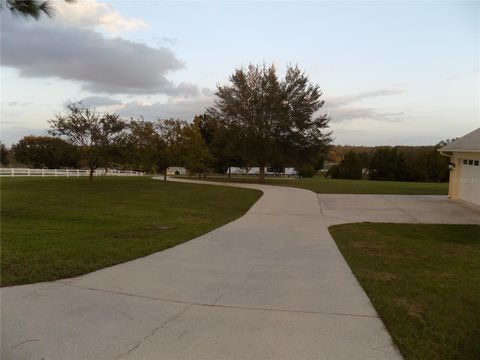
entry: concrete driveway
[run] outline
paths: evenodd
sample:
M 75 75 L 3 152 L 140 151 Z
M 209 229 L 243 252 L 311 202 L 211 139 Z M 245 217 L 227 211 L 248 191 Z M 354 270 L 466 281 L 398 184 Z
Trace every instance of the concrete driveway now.
M 171 249 L 72 279 L 2 289 L 1 359 L 354 359 L 397 359 L 401 358 L 366 295 L 355 279 L 328 232 L 326 224 L 354 220 L 362 209 L 352 207 L 358 197 L 317 195 L 309 191 L 299 189 L 245 184 L 241 186 L 260 189 L 265 193 L 245 216 L 209 233 Z M 344 207 L 351 207 L 348 217 L 341 215 Z
M 328 226 L 336 224 L 368 221 L 375 222 L 408 223 L 480 224 L 480 208 L 465 202 L 449 200 L 446 196 L 416 195 L 355 195 L 333 194 L 318 194 L 323 219 Z

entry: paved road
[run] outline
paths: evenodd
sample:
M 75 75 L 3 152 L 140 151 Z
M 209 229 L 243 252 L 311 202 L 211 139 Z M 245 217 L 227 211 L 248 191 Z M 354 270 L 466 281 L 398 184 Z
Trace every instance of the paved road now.
M 299 189 L 245 184 L 241 186 L 261 189 L 265 193 L 245 216 L 207 234 L 171 249 L 72 279 L 1 289 L 2 310 L 1 339 L 2 359 L 319 359 L 397 359 L 401 358 L 365 293 L 358 284 L 329 234 L 326 223 L 345 222 L 338 210 L 341 200 L 330 197 L 324 199 L 309 191 Z

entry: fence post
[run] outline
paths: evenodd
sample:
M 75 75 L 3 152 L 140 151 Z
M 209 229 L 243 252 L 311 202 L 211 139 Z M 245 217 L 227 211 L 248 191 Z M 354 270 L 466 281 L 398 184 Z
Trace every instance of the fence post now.
M 79 171 L 77 168 L 76 173 L 78 178 L 80 175 L 79 176 Z
M 30 168 L 28 168 L 27 171 L 27 175 L 30 176 L 31 174 Z
M 14 168 L 11 168 L 11 176 L 14 177 Z
M 46 176 L 45 175 L 45 172 L 43 167 L 41 173 L 42 173 L 42 177 Z
M 54 173 L 55 177 L 59 176 L 57 174 L 57 169 L 54 169 Z
M 66 176 L 69 177 L 69 171 L 67 168 L 66 172 Z

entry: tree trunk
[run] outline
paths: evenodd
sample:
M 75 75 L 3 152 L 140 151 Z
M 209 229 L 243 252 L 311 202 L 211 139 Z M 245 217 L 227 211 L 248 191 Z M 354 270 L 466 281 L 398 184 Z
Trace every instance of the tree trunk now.
M 167 168 L 165 168 L 164 171 L 164 181 L 167 181 Z
M 228 172 L 228 178 L 231 178 L 231 168 L 229 165 Z
M 259 177 L 260 175 L 260 181 L 263 182 L 265 181 L 265 168 L 264 166 L 260 166 Z
M 95 169 L 93 166 L 90 166 L 89 179 L 90 182 L 94 181 L 93 180 L 93 176 Z

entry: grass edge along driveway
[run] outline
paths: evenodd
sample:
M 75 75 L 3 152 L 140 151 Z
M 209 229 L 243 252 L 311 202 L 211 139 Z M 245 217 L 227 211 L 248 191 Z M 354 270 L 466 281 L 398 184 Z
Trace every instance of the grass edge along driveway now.
M 267 177 L 262 184 L 257 177 L 243 176 L 237 176 L 230 178 L 223 176 L 213 176 L 204 178 L 180 176 L 180 178 L 192 180 L 201 180 L 222 182 L 243 183 L 250 183 L 272 185 L 293 187 L 306 189 L 317 193 L 344 194 L 388 194 L 411 195 L 448 195 L 448 183 L 405 182 L 393 181 L 361 180 L 333 179 L 327 179 L 322 176 L 316 176 L 312 178 L 283 178 Z
M 72 277 L 148 255 L 174 246 L 197 237 L 242 216 L 261 196 L 261 191 L 249 189 L 164 182 L 144 177 L 98 177 L 91 183 L 85 178 L 48 178 L 27 177 L 23 178 L 1 178 L 1 285 L 6 286 L 48 281 Z
M 419 224 L 356 223 L 331 226 L 329 230 L 353 272 L 388 329 L 394 341 L 406 359 L 480 359 L 480 225 L 441 225 Z

